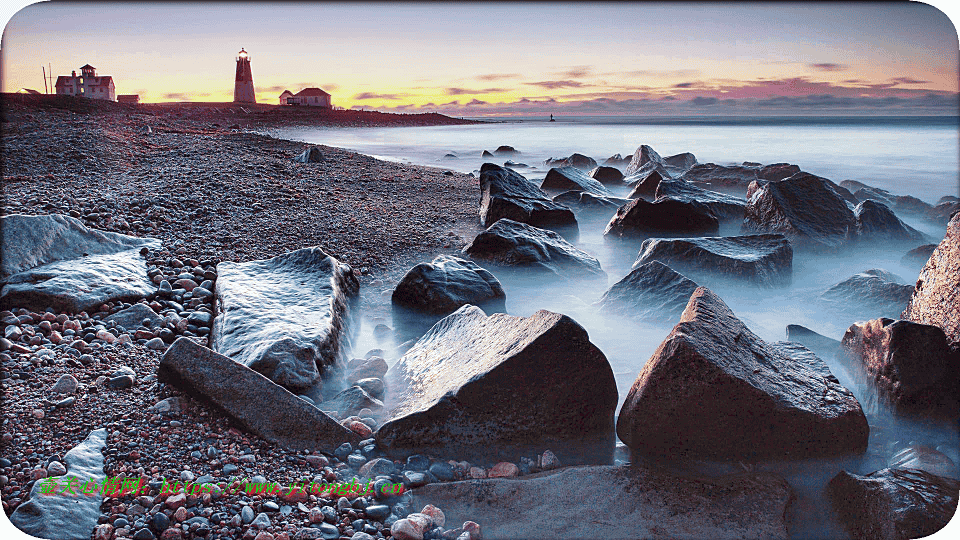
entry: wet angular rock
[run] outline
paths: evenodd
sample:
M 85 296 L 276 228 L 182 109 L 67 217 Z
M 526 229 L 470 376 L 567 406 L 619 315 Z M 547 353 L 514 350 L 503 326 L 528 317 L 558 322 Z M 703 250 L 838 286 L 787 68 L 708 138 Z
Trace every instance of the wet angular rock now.
M 188 338 L 182 337 L 177 339 L 162 357 L 158 370 L 159 379 L 190 392 L 220 408 L 252 432 L 266 439 L 291 449 L 300 450 L 318 448 L 331 452 L 343 442 L 358 443 L 360 438 L 320 410 L 259 373 L 227 357 L 200 345 Z
M 426 447 L 442 447 L 449 453 L 505 452 L 508 445 L 533 445 L 553 449 L 595 437 L 612 437 L 617 391 L 612 369 L 603 353 L 591 342 L 584 328 L 565 315 L 542 310 L 529 317 L 518 317 L 502 314 L 487 316 L 476 306 L 465 306 L 439 322 L 408 351 L 388 374 L 388 384 L 396 396 L 387 404 L 388 416 L 375 435 L 383 447 L 395 450 L 410 450 Z
M 521 154 L 514 147 L 507 145 L 500 145 L 493 153 L 497 156 L 515 156 Z
M 605 275 L 597 259 L 578 249 L 564 239 L 557 233 L 507 219 L 501 219 L 475 237 L 475 239 L 461 250 L 465 255 L 500 266 L 521 267 L 555 274 L 561 277 L 588 277 Z
M 674 321 L 681 315 L 691 296 L 698 286 L 695 282 L 676 272 L 659 261 L 652 261 L 634 268 L 629 274 L 606 291 L 597 304 L 602 312 L 614 313 L 640 320 Z
M 758 179 L 758 171 L 755 167 L 733 166 L 724 166 L 711 163 L 694 165 L 681 176 L 683 180 L 701 185 L 706 189 L 741 196 L 745 193 L 750 183 Z
M 854 215 L 856 219 L 856 229 L 858 238 L 862 241 L 883 242 L 887 244 L 894 243 L 907 243 L 916 244 L 926 242 L 926 236 L 903 222 L 883 203 L 873 200 L 866 200 L 855 206 Z
M 927 212 L 926 217 L 928 220 L 941 225 L 949 222 L 952 217 L 960 211 L 960 202 L 954 201 L 948 201 L 940 203 L 933 207 Z
M 330 400 L 321 403 L 319 407 L 324 410 L 336 411 L 341 418 L 344 418 L 358 414 L 361 410 L 366 408 L 378 413 L 383 407 L 383 402 L 372 396 L 357 384 L 355 384 L 339 393 Z
M 466 304 L 472 304 L 480 306 L 493 305 L 502 309 L 505 299 L 505 294 L 499 280 L 488 271 L 471 261 L 456 257 L 440 255 L 431 262 L 418 264 L 405 274 L 392 293 L 393 304 L 416 310 L 439 314 L 448 314 Z
M 603 165 L 592 169 L 589 174 L 590 177 L 605 185 L 614 185 L 618 186 L 622 185 L 623 173 L 617 168 L 610 166 Z
M 78 496 L 42 494 L 44 481 L 36 481 L 32 487 L 29 500 L 18 506 L 9 517 L 11 523 L 21 531 L 33 536 L 53 540 L 71 540 L 79 538 L 89 538 L 97 525 L 100 512 L 101 497 L 81 494 L 78 488 Z M 90 481 L 102 484 L 105 480 L 103 450 L 106 446 L 107 434 L 105 429 L 101 428 L 90 432 L 85 440 L 67 452 L 63 461 L 67 468 L 67 475 L 53 478 L 61 487 L 58 492 L 71 482 L 70 478 L 75 478 L 79 487 Z
M 919 469 L 938 476 L 955 479 L 959 479 L 957 465 L 946 455 L 932 448 L 919 445 L 911 445 L 896 453 L 888 462 L 889 468 L 902 469 Z
M 305 150 L 294 160 L 301 163 L 320 163 L 325 161 L 322 151 L 317 147 L 313 146 Z
M 598 181 L 589 176 L 580 169 L 572 167 L 551 168 L 540 187 L 545 191 L 551 191 L 555 192 L 573 190 L 586 192 L 600 196 L 612 196 L 609 190 Z
M 874 383 L 879 397 L 892 404 L 900 411 L 912 413 L 928 413 L 940 415 L 955 416 L 959 414 L 960 357 L 952 352 L 942 328 L 910 321 L 881 318 L 861 323 L 855 323 L 848 328 L 842 339 L 842 358 L 851 366 L 866 373 L 868 379 Z
M 685 181 L 669 180 L 663 180 L 658 182 L 654 196 L 658 199 L 668 197 L 680 200 L 694 201 L 707 207 L 714 216 L 722 221 L 739 221 L 743 219 L 747 204 L 745 200 L 717 192 L 704 189 Z
M 903 540 L 926 537 L 942 529 L 954 517 L 958 504 L 959 482 L 915 469 L 895 469 L 887 468 L 863 476 L 843 471 L 837 474 L 828 484 L 827 491 L 834 507 L 851 537 L 857 540 Z
M 906 253 L 901 259 L 901 264 L 920 270 L 927 263 L 937 246 L 937 244 L 926 244 L 913 249 Z
M 641 238 L 653 236 L 674 236 L 713 235 L 719 233 L 719 221 L 706 206 L 695 201 L 665 196 L 651 203 L 642 199 L 634 199 L 619 209 L 608 224 L 604 232 L 604 237 L 617 238 Z
M 921 271 L 915 285 L 914 293 L 901 316 L 906 319 L 925 324 L 935 325 L 943 329 L 951 345 L 956 348 L 960 348 L 960 214 L 952 218 L 948 226 L 945 236 L 934 251 Z
M 263 374 L 278 384 L 294 390 L 302 390 L 318 382 L 323 369 L 342 358 L 344 343 L 348 338 L 351 302 L 358 296 L 359 284 L 351 268 L 316 247 L 293 251 L 273 258 L 242 263 L 224 262 L 217 266 L 219 276 L 216 284 L 217 314 L 212 327 L 212 349 Z
M 659 261 L 686 275 L 707 278 L 723 277 L 766 287 L 788 286 L 792 280 L 793 249 L 789 241 L 781 234 L 765 234 L 728 237 L 683 238 L 675 239 L 653 238 L 643 241 L 634 268 L 652 261 Z
M 670 156 L 663 158 L 663 162 L 666 166 L 677 169 L 679 171 L 686 171 L 692 168 L 697 162 L 695 155 L 688 152 Z
M 624 175 L 632 175 L 651 165 L 658 165 L 662 167 L 664 163 L 663 159 L 653 148 L 648 145 L 641 145 L 634 153 L 629 164 L 624 171 Z
M 660 183 L 665 178 L 657 171 L 653 171 L 646 176 L 635 183 L 633 189 L 628 196 L 629 199 L 641 198 L 645 200 L 652 201 L 656 199 L 656 191 Z
M 486 163 L 481 166 L 480 183 L 481 189 L 480 220 L 484 227 L 488 227 L 500 219 L 505 218 L 537 227 L 555 229 L 575 228 L 577 224 L 575 216 L 569 208 L 554 202 L 537 186 L 516 172 L 490 163 Z
M 144 258 L 140 253 L 141 249 L 160 249 L 160 240 L 141 238 L 86 228 L 77 218 L 60 215 L 46 215 L 32 216 L 14 214 L 0 217 L 0 227 L 3 231 L 0 251 L 3 255 L 0 264 L 0 307 L 23 307 L 39 311 L 49 307 L 72 313 L 94 309 L 107 302 L 122 301 L 134 301 L 154 293 L 157 287 L 148 277 Z
M 785 163 L 777 163 L 760 167 L 757 173 L 758 179 L 772 181 L 782 180 L 802 171 L 797 165 Z
M 607 217 L 629 201 L 625 199 L 613 197 L 599 196 L 583 191 L 567 191 L 554 197 L 553 201 L 566 206 L 579 213 L 600 213 Z
M 774 182 L 753 183 L 748 190 L 748 203 L 742 228 L 743 232 L 769 232 L 785 234 L 797 250 L 837 251 L 856 235 L 857 225 L 855 215 L 828 180 L 806 173 L 799 173 L 783 180 Z
M 870 269 L 855 275 L 831 287 L 821 294 L 820 299 L 842 309 L 865 313 L 869 316 L 897 316 L 901 313 L 913 294 L 913 286 L 903 284 L 901 278 L 889 272 L 879 269 Z
M 500 478 L 430 484 L 412 492 L 414 508 L 429 502 L 443 508 L 447 523 L 458 523 L 470 519 L 483 524 L 483 539 L 490 540 L 528 538 L 544 538 L 578 540 L 586 538 L 788 538 L 784 516 L 792 488 L 780 477 L 767 473 L 755 473 L 711 478 L 677 477 L 641 466 L 583 466 L 521 478 Z M 583 513 L 570 509 L 581 508 L 587 503 L 591 513 L 607 518 L 585 519 Z
M 549 158 L 544 161 L 544 165 L 548 167 L 562 168 L 563 167 L 573 167 L 582 170 L 590 170 L 597 167 L 597 162 L 592 158 L 579 153 L 575 153 L 568 157 L 557 159 Z
M 633 156 L 623 157 L 618 153 L 606 159 L 602 164 L 604 166 L 608 166 L 617 168 L 622 169 L 629 165 L 629 164 Z
M 838 340 L 830 338 L 800 325 L 788 325 L 786 328 L 786 341 L 791 342 L 799 343 L 823 358 L 834 358 L 840 350 L 841 342 Z
M 852 393 L 840 384 L 823 361 L 797 343 L 768 344 L 752 333 L 714 293 L 701 286 L 692 296 L 678 324 L 647 362 L 628 394 L 618 419 L 617 434 L 631 448 L 642 453 L 730 458 L 772 456 L 808 457 L 833 455 L 866 450 L 869 428 L 861 407 Z

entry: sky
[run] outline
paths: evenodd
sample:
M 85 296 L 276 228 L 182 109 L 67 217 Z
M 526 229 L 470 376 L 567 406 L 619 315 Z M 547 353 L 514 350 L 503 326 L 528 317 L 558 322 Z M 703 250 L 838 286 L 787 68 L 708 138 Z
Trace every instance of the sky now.
M 187 101 L 232 101 L 236 56 L 241 47 L 249 52 L 258 102 L 276 104 L 281 91 L 319 86 L 331 94 L 334 106 L 400 112 L 438 112 L 458 116 L 626 115 L 956 115 L 958 111 L 960 48 L 954 23 L 937 8 L 918 3 L 510 3 L 193 3 L 43 3 L 27 6 L 15 14 L 5 28 L 0 55 L 1 90 L 44 89 L 41 66 L 52 65 L 54 75 L 65 75 L 88 63 L 115 80 L 117 94 L 139 94 L 142 102 Z

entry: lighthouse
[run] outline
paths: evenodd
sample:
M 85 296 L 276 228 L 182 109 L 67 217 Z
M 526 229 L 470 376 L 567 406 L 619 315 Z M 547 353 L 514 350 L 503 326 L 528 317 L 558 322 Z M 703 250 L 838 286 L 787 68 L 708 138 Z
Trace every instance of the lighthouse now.
M 256 103 L 252 74 L 249 55 L 243 48 L 238 54 L 236 71 L 234 97 L 234 102 L 241 103 Z

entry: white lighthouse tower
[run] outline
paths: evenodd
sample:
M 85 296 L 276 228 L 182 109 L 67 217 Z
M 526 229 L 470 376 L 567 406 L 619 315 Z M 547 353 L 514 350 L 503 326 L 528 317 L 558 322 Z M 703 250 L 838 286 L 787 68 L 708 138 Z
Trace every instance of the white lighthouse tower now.
M 241 103 L 256 103 L 254 87 L 249 55 L 243 48 L 238 54 L 236 71 L 234 97 L 234 102 Z

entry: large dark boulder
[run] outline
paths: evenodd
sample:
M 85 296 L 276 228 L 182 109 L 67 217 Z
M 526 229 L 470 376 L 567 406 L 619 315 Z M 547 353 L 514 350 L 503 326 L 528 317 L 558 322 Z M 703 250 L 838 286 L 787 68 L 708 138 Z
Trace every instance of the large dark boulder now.
M 799 173 L 786 179 L 775 182 L 753 183 L 748 190 L 748 203 L 742 228 L 743 232 L 768 232 L 781 233 L 787 236 L 797 250 L 837 251 L 856 235 L 857 225 L 854 213 L 828 180 L 806 173 Z
M 641 145 L 635 152 L 632 157 L 630 163 L 625 169 L 624 174 L 630 176 L 648 167 L 657 165 L 664 166 L 663 158 L 651 147 L 647 145 Z
M 563 204 L 578 213 L 602 213 L 603 217 L 605 218 L 630 201 L 622 198 L 595 195 L 584 191 L 574 190 L 570 190 L 562 193 L 553 197 L 553 201 L 559 204 Z
M 783 163 L 777 163 L 760 167 L 757 172 L 757 176 L 759 180 L 776 181 L 781 180 L 789 177 L 797 173 L 801 172 L 799 166 L 793 164 Z
M 100 508 L 103 495 L 82 490 L 88 481 L 103 486 L 106 476 L 103 469 L 107 435 L 106 429 L 100 428 L 90 432 L 84 441 L 68 451 L 62 460 L 67 469 L 67 475 L 50 477 L 56 487 L 56 494 L 44 493 L 44 480 L 34 481 L 28 500 L 19 505 L 9 517 L 11 523 L 19 530 L 34 537 L 58 540 L 89 539 L 101 516 Z M 67 487 L 72 481 L 76 482 L 72 497 Z M 4 535 L 14 536 L 9 532 Z
M 598 181 L 588 175 L 578 168 L 568 167 L 554 168 L 550 169 L 540 187 L 545 191 L 559 192 L 573 190 L 588 192 L 595 195 L 604 196 L 612 196 L 611 192 Z
M 349 338 L 352 303 L 358 298 L 359 283 L 351 267 L 315 247 L 289 252 L 272 258 L 241 263 L 223 262 L 217 266 L 218 276 L 215 292 L 217 312 L 211 332 L 211 348 L 216 351 L 266 376 L 278 384 L 293 390 L 303 390 L 320 382 L 321 370 L 343 359 L 344 343 Z
M 405 274 L 392 293 L 392 304 L 407 308 L 434 314 L 448 314 L 467 304 L 504 309 L 505 294 L 499 281 L 495 276 L 472 261 L 445 255 L 439 255 L 432 262 L 418 264 Z
M 633 450 L 646 454 L 702 456 L 715 458 L 814 457 L 860 452 L 867 448 L 869 428 L 861 406 L 851 392 L 839 384 L 825 363 L 801 345 L 789 343 L 768 344 L 752 333 L 714 293 L 701 286 L 692 295 L 679 323 L 646 363 L 627 396 L 618 418 L 617 431 L 620 439 Z
M 19 307 L 40 311 L 49 308 L 74 313 L 96 309 L 105 302 L 124 301 L 134 302 L 155 292 L 158 287 L 148 278 L 145 258 L 139 253 L 143 249 L 160 249 L 159 240 L 90 229 L 74 217 L 59 215 L 41 215 L 33 216 L 14 214 L 1 217 L 0 262 L 0 306 L 7 308 Z
M 919 275 L 912 297 L 901 317 L 917 322 L 938 326 L 943 329 L 952 346 L 960 348 L 960 215 L 956 215 L 949 223 L 945 236 L 928 260 Z
M 689 276 L 708 279 L 723 277 L 766 287 L 788 286 L 792 280 L 793 251 L 789 241 L 783 235 L 775 234 L 728 237 L 713 237 L 672 239 L 652 238 L 643 242 L 634 268 L 652 261 L 659 261 Z
M 857 235 L 860 241 L 891 243 L 906 243 L 916 245 L 927 241 L 926 236 L 903 222 L 884 204 L 875 200 L 865 200 L 856 206 L 854 210 Z
M 854 540 L 910 540 L 929 536 L 944 528 L 957 511 L 960 482 L 916 469 L 898 469 L 888 468 L 863 476 L 843 471 L 837 474 L 828 484 L 827 491 L 840 520 Z
M 707 189 L 743 197 L 750 183 L 758 179 L 758 169 L 754 167 L 734 166 L 724 166 L 711 163 L 695 165 L 683 174 L 681 178 L 686 181 L 698 184 Z
M 623 184 L 623 173 L 617 168 L 609 166 L 598 166 L 590 171 L 590 177 L 605 185 L 614 185 L 619 186 Z
M 849 327 L 842 339 L 842 360 L 856 370 L 864 372 L 876 387 L 878 396 L 901 411 L 909 413 L 926 413 L 956 417 L 959 413 L 960 357 L 952 352 L 942 328 L 910 321 L 881 318 L 861 323 L 856 323 Z
M 717 234 L 719 230 L 719 221 L 706 206 L 695 201 L 666 197 L 651 203 L 642 199 L 634 199 L 619 209 L 608 224 L 604 232 L 604 237 L 619 238 L 641 238 L 653 236 L 688 236 Z
M 497 156 L 515 156 L 520 155 L 520 152 L 513 147 L 508 145 L 500 145 L 493 153 Z
M 592 277 L 605 275 L 597 259 L 578 249 L 554 232 L 506 219 L 501 219 L 476 236 L 472 242 L 463 248 L 462 252 L 467 256 L 501 266 L 519 267 L 552 273 L 562 277 Z
M 617 392 L 613 372 L 604 354 L 590 341 L 586 331 L 568 316 L 541 310 L 526 318 L 500 314 L 487 315 L 476 306 L 465 306 L 439 322 L 410 349 L 387 374 L 388 385 L 394 393 L 388 404 L 388 415 L 376 434 L 380 446 L 395 451 L 413 451 L 426 447 L 442 448 L 446 455 L 459 455 L 458 449 L 472 453 L 487 452 L 503 455 L 507 453 L 506 447 L 530 445 L 554 449 L 593 437 L 612 442 L 613 416 L 617 401 Z
M 481 192 L 480 211 L 480 220 L 484 227 L 488 227 L 500 219 L 505 218 L 538 227 L 555 229 L 576 228 L 577 222 L 574 213 L 568 208 L 552 201 L 539 187 L 516 172 L 490 163 L 484 163 L 481 168 L 480 180 Z
M 669 197 L 681 200 L 694 201 L 707 207 L 713 215 L 721 221 L 741 221 L 744 216 L 747 202 L 743 199 L 704 189 L 699 187 L 694 184 L 680 180 L 662 180 L 656 185 L 655 198 Z
M 842 309 L 853 310 L 862 316 L 875 317 L 897 317 L 908 303 L 913 293 L 914 287 L 910 285 L 904 285 L 901 278 L 889 272 L 879 269 L 870 269 L 855 275 L 833 286 L 820 295 L 821 299 Z
M 656 199 L 656 191 L 660 183 L 665 178 L 657 171 L 653 171 L 643 178 L 633 184 L 633 189 L 628 196 L 629 199 L 641 198 L 648 201 L 652 201 Z
M 691 295 L 699 287 L 696 283 L 658 261 L 653 261 L 634 268 L 629 274 L 606 291 L 598 303 L 601 312 L 613 313 L 640 320 L 672 321 L 677 319 L 683 311 Z
M 592 158 L 579 153 L 575 153 L 568 157 L 556 159 L 552 158 L 545 160 L 543 164 L 548 167 L 560 168 L 565 167 L 571 167 L 588 171 L 597 167 L 597 162 Z
M 768 473 L 751 473 L 718 477 L 675 476 L 655 469 L 635 466 L 594 466 L 572 467 L 517 479 L 499 478 L 430 484 L 412 491 L 414 509 L 431 503 L 442 508 L 448 525 L 471 520 L 481 524 L 484 540 L 506 540 L 548 538 L 557 540 L 662 538 L 736 539 L 787 539 L 787 530 L 784 515 L 792 494 L 789 484 L 778 476 Z M 587 518 L 585 511 L 597 519 Z M 590 510 L 577 511 L 585 506 Z
M 692 168 L 697 162 L 695 155 L 688 152 L 670 156 L 663 158 L 663 162 L 667 167 L 676 169 L 680 174 Z
M 296 161 L 302 163 L 320 163 L 325 161 L 322 151 L 317 146 L 312 146 L 299 155 L 295 160 Z
M 252 432 L 266 439 L 291 449 L 319 449 L 331 452 L 344 442 L 358 443 L 359 438 L 313 405 L 302 399 L 258 373 L 185 337 L 181 337 L 166 351 L 159 365 L 158 376 L 161 380 L 188 391 L 220 408 Z

